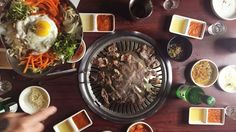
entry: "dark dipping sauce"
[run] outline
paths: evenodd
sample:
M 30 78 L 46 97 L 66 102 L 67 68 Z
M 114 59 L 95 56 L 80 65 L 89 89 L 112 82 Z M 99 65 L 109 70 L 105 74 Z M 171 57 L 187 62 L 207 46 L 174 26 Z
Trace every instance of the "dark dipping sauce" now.
M 97 29 L 100 31 L 112 31 L 113 29 L 113 16 L 111 15 L 98 15 L 97 18 Z
M 78 114 L 72 117 L 72 118 L 74 122 L 78 128 L 79 129 L 83 128 L 90 124 L 90 121 L 86 115 L 85 112 L 82 112 Z
M 133 4 L 131 6 L 131 12 L 133 15 L 134 16 L 140 18 L 144 18 L 148 16 L 152 11 L 152 7 L 151 3 L 147 0 L 135 0 Z

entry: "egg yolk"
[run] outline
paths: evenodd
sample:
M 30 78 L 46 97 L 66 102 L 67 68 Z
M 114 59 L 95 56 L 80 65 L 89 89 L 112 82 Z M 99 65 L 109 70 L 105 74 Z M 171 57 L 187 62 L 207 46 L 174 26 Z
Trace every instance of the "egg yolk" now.
M 36 35 L 43 37 L 47 36 L 49 33 L 51 28 L 50 24 L 46 21 L 45 21 L 39 20 L 41 21 L 37 21 L 36 24 L 36 33 L 35 31 Z

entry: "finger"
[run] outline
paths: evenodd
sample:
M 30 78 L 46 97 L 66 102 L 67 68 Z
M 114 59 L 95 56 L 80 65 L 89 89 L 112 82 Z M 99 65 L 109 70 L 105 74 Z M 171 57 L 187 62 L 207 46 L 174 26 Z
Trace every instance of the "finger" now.
M 34 131 L 38 132 L 42 132 L 44 129 L 44 125 L 41 123 L 39 123 L 35 125 L 34 130 Z
M 14 118 L 23 117 L 27 115 L 26 113 L 16 113 L 8 112 L 10 113 L 5 113 L 1 116 L 9 118 Z
M 57 108 L 53 106 L 48 107 L 50 108 L 46 108 L 42 110 L 41 110 L 38 112 L 32 115 L 27 117 L 26 120 L 27 120 L 31 123 L 35 123 L 40 122 L 45 120 L 50 116 L 54 114 L 57 110 Z

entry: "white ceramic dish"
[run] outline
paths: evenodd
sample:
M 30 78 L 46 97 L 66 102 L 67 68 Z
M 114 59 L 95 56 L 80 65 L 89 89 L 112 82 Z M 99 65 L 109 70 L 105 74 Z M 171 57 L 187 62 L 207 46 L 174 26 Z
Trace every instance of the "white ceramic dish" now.
M 206 22 L 199 20 L 191 18 L 178 15 L 173 15 L 172 18 L 171 23 L 169 28 L 169 32 L 174 33 L 180 35 L 186 36 L 191 38 L 200 39 L 200 40 L 203 39 L 205 33 L 206 27 L 207 26 Z M 189 35 L 188 33 L 190 26 L 191 22 L 197 22 L 203 24 L 203 26 L 202 31 L 199 37 Z M 176 28 L 176 23 L 174 22 L 179 20 L 181 20 L 185 21 L 182 26 L 182 32 L 177 31 L 173 30 Z
M 134 123 L 128 127 L 127 132 L 130 132 L 130 129 L 134 126 L 138 124 L 142 124 L 145 125 L 149 130 L 150 128 L 150 132 L 154 132 L 153 131 L 152 127 L 148 124 L 144 122 L 136 122 Z
M 85 25 L 86 26 L 84 23 L 90 23 L 88 24 L 92 27 L 88 29 L 84 27 L 83 27 L 83 31 L 86 32 L 102 32 L 100 33 L 114 32 L 115 30 L 115 15 L 114 15 L 110 13 L 80 13 L 80 14 L 82 21 L 83 26 Z M 112 17 L 112 22 L 113 20 L 112 26 L 112 30 L 108 31 L 99 31 L 97 25 L 97 17 L 100 15 L 111 15 Z M 85 19 L 85 17 L 88 17 L 89 15 L 90 19 Z
M 225 121 L 225 109 L 223 108 L 218 108 L 202 107 L 190 107 L 189 110 L 189 116 L 188 123 L 192 125 L 224 125 Z M 211 109 L 217 109 L 221 110 L 221 121 L 219 123 L 213 122 L 209 122 L 208 119 L 208 110 Z M 203 116 L 198 119 L 201 119 L 202 117 L 202 121 L 198 120 L 195 120 L 193 116 L 197 116 L 196 112 L 195 114 L 194 111 L 195 110 L 199 110 L 203 111 L 203 114 L 200 116 Z
M 75 53 L 74 57 L 73 55 L 71 59 L 66 62 L 68 63 L 75 63 L 81 60 L 84 56 L 86 52 L 86 45 L 83 39 L 81 42 L 81 45 L 80 46 Z M 82 47 L 82 51 L 81 49 Z
M 218 81 L 218 83 L 222 90 L 224 90 L 226 92 L 232 93 L 236 93 L 236 65 L 230 65 L 225 67 L 220 71 Z
M 34 88 L 39 89 L 43 92 L 44 92 L 47 97 L 48 102 L 47 103 L 46 107 L 49 107 L 50 103 L 50 97 L 47 91 L 43 88 L 39 86 L 32 86 L 25 88 L 21 93 L 19 97 L 19 104 L 21 108 L 25 113 L 32 114 L 40 110 L 42 108 L 38 108 L 33 105 L 29 100 L 30 99 L 28 99 L 32 89 Z
M 92 125 L 93 123 L 91 119 L 85 109 L 82 110 L 76 113 L 68 118 L 53 126 L 54 131 L 57 132 L 62 132 L 60 129 L 60 125 L 66 122 L 68 122 L 73 132 L 78 132 L 82 131 Z M 73 117 L 81 113 L 84 113 L 88 119 L 89 120 L 89 124 L 86 126 L 80 129 L 79 130 L 73 120 Z
M 213 11 L 217 16 L 225 20 L 235 20 L 236 18 L 236 0 L 211 0 L 211 3 Z
M 217 81 L 219 72 L 218 69 L 217 65 L 212 61 L 208 59 L 202 59 L 198 61 L 192 66 L 190 75 L 192 80 L 194 83 L 195 84 L 200 87 L 210 87 L 211 86 Z M 201 62 L 203 61 L 206 61 L 210 63 L 210 64 L 213 69 L 213 74 L 210 81 L 207 85 L 203 85 L 196 82 L 193 77 L 192 73 L 195 66 Z

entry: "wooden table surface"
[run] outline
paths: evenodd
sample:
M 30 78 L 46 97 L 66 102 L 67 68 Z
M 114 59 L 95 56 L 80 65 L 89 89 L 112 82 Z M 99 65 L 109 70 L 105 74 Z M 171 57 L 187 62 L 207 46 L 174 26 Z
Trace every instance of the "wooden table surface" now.
M 236 132 L 236 122 L 227 118 L 224 126 L 194 126 L 188 125 L 188 110 L 192 105 L 178 99 L 172 94 L 177 85 L 183 83 L 191 83 L 189 80 L 189 73 L 188 68 L 192 62 L 202 58 L 207 58 L 213 61 L 221 68 L 227 65 L 236 64 L 236 53 L 232 53 L 224 46 L 229 43 L 224 39 L 236 37 L 236 21 L 223 21 L 227 27 L 227 32 L 223 35 L 217 37 L 215 36 L 210 36 L 206 34 L 203 40 L 190 39 L 193 45 L 193 52 L 191 57 L 185 62 L 177 62 L 171 61 L 173 72 L 173 85 L 171 93 L 163 107 L 155 114 L 151 117 L 147 118 L 145 121 L 153 127 L 154 131 L 159 132 L 206 132 L 210 131 L 219 132 Z M 181 0 L 179 8 L 171 11 L 165 11 L 160 4 L 160 0 L 153 0 L 154 8 L 153 14 L 147 19 L 139 21 L 130 21 L 127 10 L 127 0 L 81 0 L 78 10 L 85 13 L 104 12 L 114 13 L 116 17 L 116 30 L 138 31 L 147 34 L 156 40 L 162 47 L 166 47 L 167 41 L 175 35 L 168 32 L 171 17 L 173 14 L 177 14 L 203 20 L 210 24 L 220 20 L 220 19 L 216 17 L 211 9 L 210 2 L 209 0 Z M 124 131 L 128 128 L 129 124 L 118 124 L 103 119 L 91 111 L 83 100 L 78 86 L 77 77 L 77 73 L 63 75 L 52 77 L 43 78 L 38 80 L 25 78 L 22 77 L 11 70 L 0 70 L 0 73 L 3 79 L 10 80 L 13 84 L 13 90 L 2 97 L 12 96 L 17 102 L 20 92 L 26 87 L 32 85 L 39 85 L 47 89 L 51 97 L 51 105 L 55 105 L 58 109 L 57 113 L 45 122 L 46 127 L 45 132 L 53 132 L 52 126 L 84 108 L 87 110 L 94 123 L 92 126 L 84 131 L 93 132 L 106 130 L 110 130 L 114 132 Z M 203 89 L 206 93 L 215 97 L 217 101 L 216 106 L 220 107 L 224 107 L 228 105 L 236 105 L 236 95 L 224 92 L 215 84 L 214 86 Z M 84 33 L 84 39 L 88 47 L 97 39 L 104 35 L 103 33 Z M 69 65 L 63 67 L 69 67 Z M 163 48 L 162 51 L 165 52 Z

